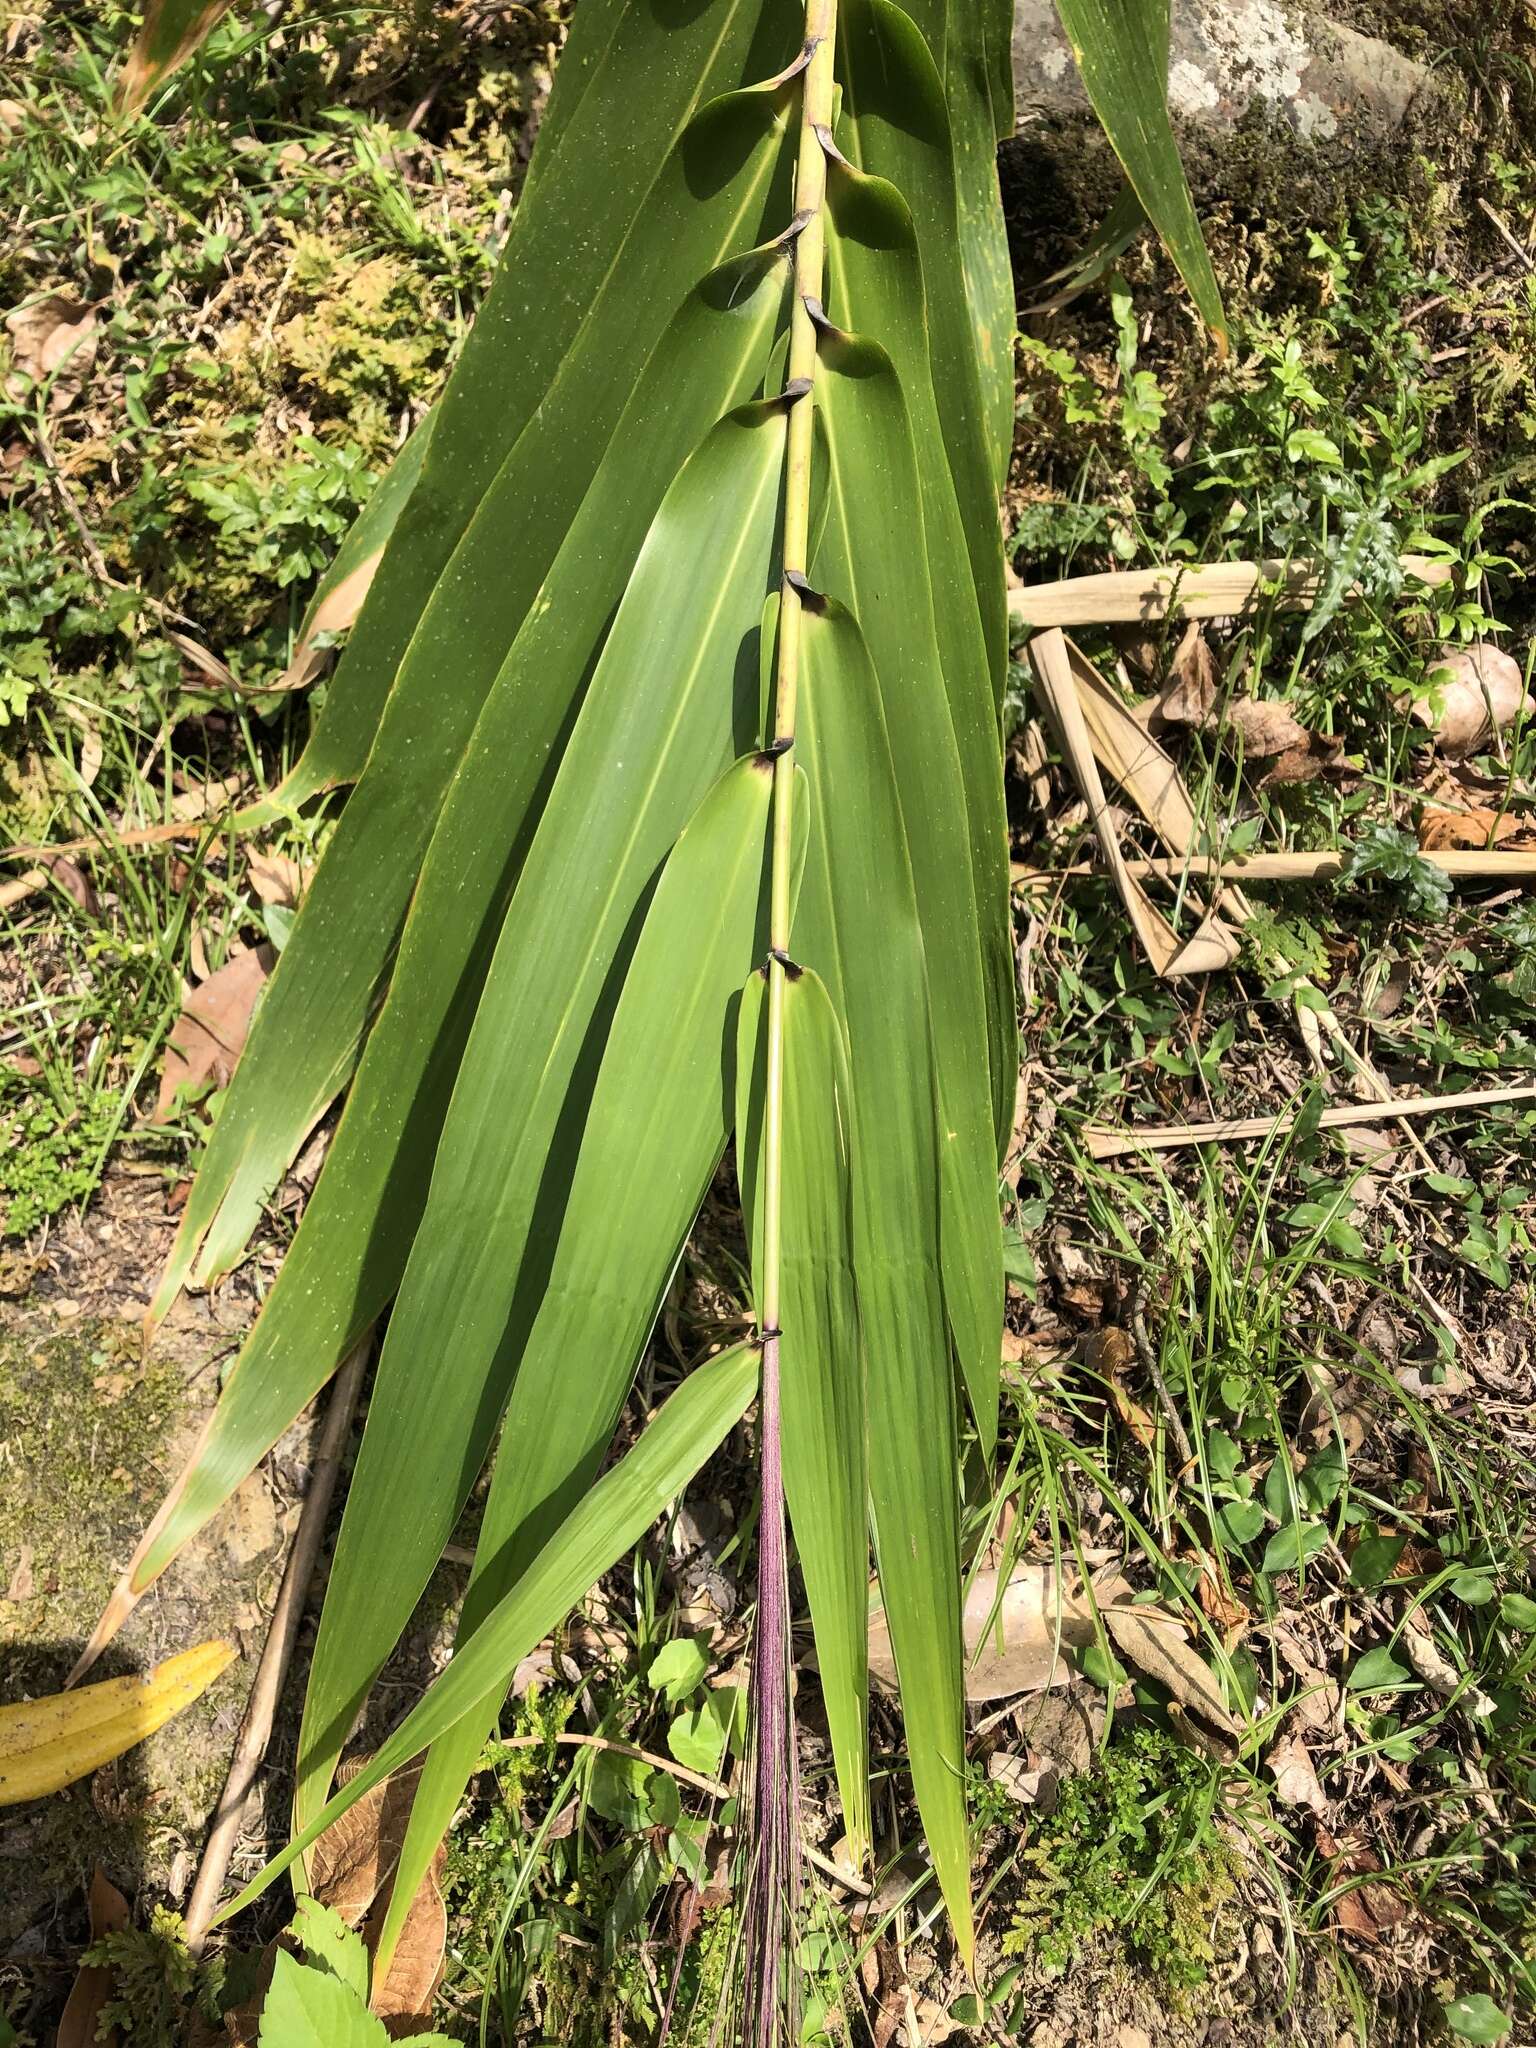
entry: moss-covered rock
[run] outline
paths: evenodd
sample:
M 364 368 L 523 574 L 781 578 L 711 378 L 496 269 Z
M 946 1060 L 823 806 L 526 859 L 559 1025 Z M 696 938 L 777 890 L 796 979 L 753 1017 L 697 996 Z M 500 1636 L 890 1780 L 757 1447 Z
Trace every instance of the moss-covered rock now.
M 0 1323 L 0 1487 L 0 1700 L 34 1696 L 60 1688 L 128 1555 L 205 1416 L 213 1374 L 190 1371 L 195 1357 L 174 1340 L 156 1360 L 142 1361 L 136 1324 L 109 1316 L 72 1316 L 68 1301 L 47 1308 L 13 1307 Z M 26 1986 L 16 2016 L 54 2011 L 85 1937 L 84 1888 L 96 1863 L 131 1897 L 179 1895 L 187 1883 L 225 1773 L 251 1670 L 242 1659 L 199 1701 L 126 1756 L 61 1793 L 8 1811 L 0 1838 L 0 1968 Z M 93 1675 L 105 1677 L 144 1669 L 165 1656 L 220 1635 L 255 1645 L 281 1562 L 282 1522 L 259 1475 L 233 1513 L 166 1575 L 141 1605 Z

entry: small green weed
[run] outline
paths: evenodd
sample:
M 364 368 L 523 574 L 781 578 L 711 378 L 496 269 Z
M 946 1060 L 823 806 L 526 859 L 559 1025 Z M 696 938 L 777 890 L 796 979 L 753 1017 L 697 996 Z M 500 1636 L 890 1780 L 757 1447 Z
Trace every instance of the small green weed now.
M 115 1090 L 86 1088 L 71 1098 L 58 1096 L 42 1077 L 25 1076 L 0 1065 L 0 1237 L 23 1237 L 45 1220 L 93 1191 L 102 1160 L 121 1119 L 122 1103 Z
M 1089 1942 L 1105 1934 L 1117 1936 L 1140 1963 L 1172 1990 L 1186 1990 L 1204 1981 L 1216 1956 L 1211 1929 L 1235 1892 L 1233 1862 L 1212 1821 L 1220 1782 L 1210 1763 L 1154 1726 L 1144 1723 L 1113 1743 L 1090 1772 L 1066 1780 L 1054 1812 L 1035 1824 L 1021 1860 L 1026 1885 L 1002 1944 L 1005 1955 L 1033 1957 L 1050 1969 L 1064 1969 Z
M 186 2006 L 198 1980 L 198 1966 L 187 1950 L 181 1917 L 163 1907 L 154 1907 L 148 1928 L 128 1927 L 105 1935 L 84 1951 L 81 1964 L 110 1970 L 113 1990 L 97 2021 L 99 2039 L 118 2037 L 133 2048 L 179 2048 L 185 2037 Z

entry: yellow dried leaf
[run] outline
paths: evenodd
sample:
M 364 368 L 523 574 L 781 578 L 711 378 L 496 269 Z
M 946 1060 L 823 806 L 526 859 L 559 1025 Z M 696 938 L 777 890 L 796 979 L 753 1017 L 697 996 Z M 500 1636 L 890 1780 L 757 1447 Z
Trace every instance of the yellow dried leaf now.
M 237 1654 L 232 1644 L 217 1639 L 164 1661 L 147 1673 L 105 1681 L 70 1692 L 0 1707 L 0 1806 L 47 1796 L 84 1777 L 139 1743 L 197 1698 L 221 1675 Z

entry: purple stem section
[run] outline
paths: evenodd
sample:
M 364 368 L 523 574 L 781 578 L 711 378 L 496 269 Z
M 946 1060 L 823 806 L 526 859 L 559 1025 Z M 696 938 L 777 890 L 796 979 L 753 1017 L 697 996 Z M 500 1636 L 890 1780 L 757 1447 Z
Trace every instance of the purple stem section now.
M 747 1842 L 750 1864 L 743 1922 L 744 2042 L 747 2048 L 780 2048 L 786 2015 L 792 2019 L 793 1940 L 800 1895 L 799 1788 L 791 1683 L 786 1520 L 781 1456 L 779 1336 L 771 1331 L 763 1340 L 760 1413 L 762 1438 L 757 1597 L 750 1698 L 753 1727 Z

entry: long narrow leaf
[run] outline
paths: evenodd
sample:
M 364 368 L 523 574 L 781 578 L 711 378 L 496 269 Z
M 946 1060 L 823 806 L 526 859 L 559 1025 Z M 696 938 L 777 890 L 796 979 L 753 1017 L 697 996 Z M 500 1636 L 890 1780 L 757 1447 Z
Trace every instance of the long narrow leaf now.
M 613 351 L 621 344 L 644 360 L 684 292 L 722 257 L 758 242 L 765 217 L 784 217 L 781 170 L 785 88 L 739 92 L 705 110 L 678 144 L 658 178 L 657 207 L 680 221 L 677 233 L 635 242 L 614 274 L 545 398 L 469 518 L 456 518 L 461 537 L 390 676 L 400 667 L 360 784 L 346 810 L 279 963 L 209 1146 L 152 1311 L 160 1316 L 188 1275 L 208 1285 L 238 1259 L 274 1183 L 353 1068 L 446 787 L 486 695 L 624 413 L 625 385 L 611 375 Z M 357 664 L 378 668 L 381 619 L 394 617 L 394 557 L 406 545 L 414 577 L 430 549 L 409 539 L 422 520 L 447 520 L 439 464 L 460 457 L 451 477 L 451 502 L 461 515 L 468 486 L 483 469 L 484 423 L 477 423 L 474 461 L 462 447 L 462 405 L 444 396 L 422 475 L 398 524 L 331 691 L 341 704 Z M 622 576 L 671 470 L 637 463 L 636 494 L 614 505 L 613 563 Z M 498 420 L 507 400 L 499 394 L 485 412 Z M 505 828 L 514 837 L 522 819 L 512 810 Z
M 374 1756 L 236 1899 L 217 1916 L 225 1921 L 249 1905 L 333 1823 L 366 1793 L 456 1725 L 496 1682 L 539 1642 L 633 1544 L 711 1456 L 745 1412 L 757 1390 L 758 1358 L 754 1350 L 744 1347 L 723 1353 L 692 1373 L 662 1407 L 624 1458 L 599 1480 L 542 1549 L 534 1563 Z
M 427 1203 L 381 1354 L 363 1444 L 347 1503 L 306 1701 L 296 1804 L 302 1819 L 323 1796 L 355 1711 L 425 1586 L 485 1455 L 550 1267 L 605 1033 L 649 891 L 671 846 L 713 781 L 758 735 L 758 629 L 773 570 L 785 425 L 782 406 L 772 401 L 738 410 L 712 431 L 678 477 L 649 536 L 582 706 L 502 930 L 439 1144 Z M 371 1568 L 387 1552 L 389 1573 Z
M 853 1274 L 849 1123 L 851 1091 L 843 1031 L 823 983 L 803 968 L 790 980 L 785 997 L 781 1387 L 783 1467 L 791 1524 L 813 1623 L 819 1679 L 848 1836 L 856 1858 L 867 1853 L 872 1839 L 868 1778 L 867 1525 L 864 1368 Z M 742 997 L 737 1083 L 738 1164 L 756 1272 L 762 1269 L 758 1240 L 764 987 L 760 972 L 749 981 Z
M 902 813 L 877 679 L 856 622 L 839 604 L 804 619 L 801 716 L 797 746 L 810 783 L 810 846 L 796 929 L 796 954 L 824 983 L 847 1032 L 852 1103 L 853 1235 L 858 1304 L 865 1346 L 870 1490 L 881 1584 L 896 1654 L 913 1781 L 933 1862 L 963 1953 L 973 1950 L 964 1792 L 955 1395 L 939 1273 L 939 1166 L 925 964 Z
M 228 9 L 229 0 L 148 0 L 141 28 L 117 82 L 116 103 L 119 111 L 130 115 L 138 112 L 162 83 L 201 46 Z
M 1228 322 L 1169 119 L 1166 95 L 1168 0 L 1056 0 L 1092 105 L 1149 219 L 1168 248 L 1202 318 L 1224 351 Z
M 591 1484 L 609 1442 L 667 1285 L 727 1138 L 733 1101 L 737 991 L 749 964 L 767 948 L 767 844 L 772 760 L 759 754 L 736 764 L 711 791 L 674 846 L 648 910 L 604 1052 L 549 1279 L 512 1387 L 459 1631 L 461 1643 L 473 1636 Z M 377 1953 L 386 1958 L 500 1710 L 509 1671 L 457 1726 L 433 1745 L 418 1786 Z
M 553 387 L 603 295 L 624 309 L 623 344 L 629 364 L 638 366 L 679 294 L 713 259 L 685 264 L 659 298 L 615 296 L 620 271 L 648 261 L 654 223 L 664 206 L 673 225 L 686 218 L 693 193 L 672 183 L 676 145 L 711 100 L 779 72 L 794 48 L 794 27 L 756 0 L 711 0 L 663 12 L 625 0 L 585 0 L 573 18 L 502 261 L 442 399 L 436 447 L 328 694 L 326 748 L 339 781 L 360 776 L 401 661 L 460 540 L 492 482 Z M 578 447 L 574 440 L 558 458 L 582 487 Z M 531 521 L 521 538 L 538 546 L 544 537 Z
M 1011 1133 L 1018 1060 L 1014 967 L 1000 746 L 982 625 L 970 593 L 964 520 L 944 462 L 945 431 L 932 384 L 927 336 L 927 304 L 910 209 L 894 186 L 847 166 L 835 166 L 829 180 L 829 268 L 840 304 L 856 309 L 860 324 L 877 339 L 890 336 L 890 351 L 905 401 L 921 489 L 921 522 L 931 593 L 937 656 L 958 755 L 971 857 L 992 1092 L 992 1117 L 999 1159 Z M 1001 576 L 1000 536 L 993 565 Z
M 938 1160 L 944 1300 L 983 1443 L 990 1447 L 996 1433 L 1003 1282 L 988 1041 L 973 869 L 967 840 L 965 791 L 937 644 L 924 552 L 911 539 L 924 534 L 920 488 L 908 412 L 889 357 L 872 343 L 844 337 L 824 339 L 821 405 L 828 441 L 828 522 L 813 572 L 819 587 L 847 603 L 861 623 L 888 736 L 922 940 L 924 991 L 933 1043 L 933 1066 L 926 1085 L 936 1091 L 942 1136 Z M 976 672 L 972 688 L 986 701 L 985 673 Z M 859 1059 L 852 1016 L 846 1020 Z
M 907 11 L 924 37 L 942 79 L 953 137 L 960 254 L 980 379 L 983 416 L 987 431 L 994 491 L 1002 492 L 1013 445 L 1015 294 L 1011 261 L 998 186 L 997 143 L 1013 135 L 1012 0 L 909 0 Z
M 640 384 L 593 488 L 488 701 L 475 748 L 452 786 L 405 931 L 396 973 L 303 1222 L 203 1441 L 131 1561 L 108 1618 L 113 1626 L 303 1409 L 396 1289 L 424 1202 L 433 1153 L 489 959 L 527 843 L 507 822 L 529 809 L 578 702 L 604 622 L 624 588 L 629 534 L 655 488 L 640 470 L 640 441 L 650 462 L 681 461 L 718 413 L 753 389 L 782 304 L 787 275 L 780 250 L 770 249 L 721 267 L 690 296 Z M 488 810 L 503 822 L 500 832 L 485 828 Z
M 943 445 L 959 502 L 994 689 L 999 705 L 1006 672 L 1008 633 L 994 459 L 963 262 L 954 138 L 937 60 L 909 15 L 891 0 L 839 0 L 839 50 L 844 93 L 841 145 L 853 164 L 896 185 L 910 210 L 921 247 L 932 386 L 943 427 Z M 975 18 L 965 11 L 966 0 L 953 0 L 957 35 L 975 36 Z M 868 333 L 868 320 L 856 310 L 851 324 Z M 894 338 L 874 337 L 893 347 Z

